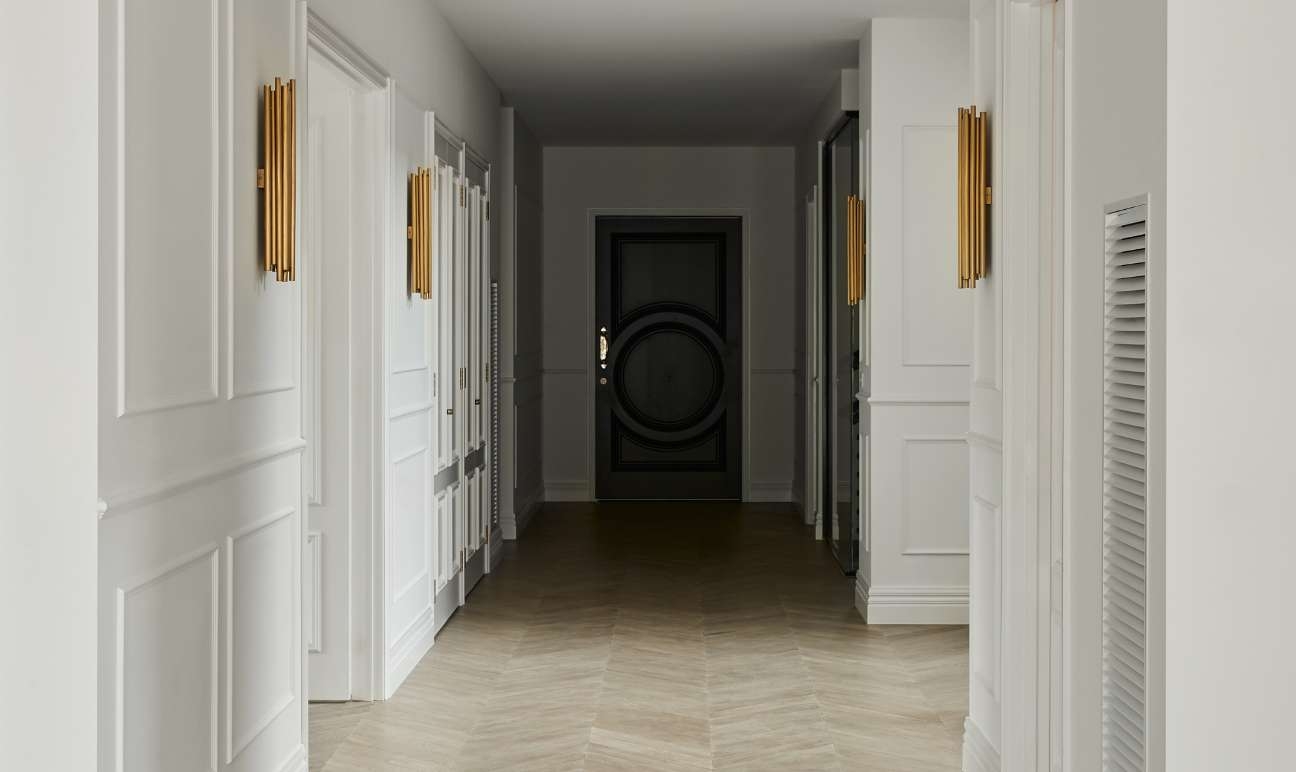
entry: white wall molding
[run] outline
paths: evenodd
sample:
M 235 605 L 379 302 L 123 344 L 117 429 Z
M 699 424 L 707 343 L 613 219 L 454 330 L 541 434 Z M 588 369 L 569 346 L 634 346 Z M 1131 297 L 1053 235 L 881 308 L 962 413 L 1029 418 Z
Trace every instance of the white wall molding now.
M 967 406 L 971 403 L 967 396 L 954 396 L 886 395 L 873 395 L 868 397 L 867 401 L 870 406 L 885 407 L 900 407 L 949 406 L 954 407 Z
M 418 617 L 391 648 L 386 659 L 387 669 L 382 699 L 389 699 L 403 683 L 416 666 L 433 646 L 436 629 L 434 607 L 430 603 L 425 612 Z
M 963 747 L 963 772 L 1001 772 L 1002 767 L 999 755 L 975 723 L 971 717 L 966 717 L 964 724 Z
M 109 518 L 177 495 L 191 489 L 223 479 L 284 456 L 302 453 L 306 446 L 305 439 L 297 438 L 263 448 L 234 455 L 224 460 L 210 465 L 205 469 L 185 472 L 151 485 L 102 498 L 105 507 L 100 518 Z
M 967 441 L 970 446 L 987 449 L 1001 454 L 1003 449 L 1002 441 L 978 432 L 970 431 L 967 434 Z
M 589 480 L 545 480 L 544 485 L 544 501 L 549 502 L 586 502 L 594 500 L 593 487 Z
M 306 562 L 305 576 L 310 577 L 310 592 L 303 600 L 303 613 L 310 615 L 303 626 L 307 632 L 306 649 L 308 653 L 317 653 L 322 651 L 322 594 L 321 590 L 322 574 L 322 542 L 323 534 L 317 530 L 312 530 L 307 533 L 306 547 L 303 558 Z
M 302 631 L 289 624 L 292 654 L 288 666 L 288 679 L 283 692 L 272 698 L 251 716 L 240 716 L 236 664 L 236 654 L 245 647 L 239 645 L 243 626 L 236 618 L 241 614 L 236 602 L 239 593 L 238 584 L 240 579 L 256 576 L 261 579 L 257 570 L 240 571 L 238 555 L 239 542 L 264 537 L 285 520 L 292 526 L 289 546 L 299 537 L 298 509 L 292 505 L 276 510 L 234 531 L 226 537 L 224 551 L 225 568 L 223 584 L 224 642 L 225 665 L 223 682 L 225 718 L 224 732 L 225 764 L 230 765 L 259 737 L 264 733 L 291 707 L 297 703 L 301 692 L 299 679 L 302 671 L 296 666 L 304 653 L 300 638 Z M 290 605 L 300 603 L 303 595 L 302 573 L 290 572 L 288 597 Z
M 298 746 L 287 756 L 282 764 L 278 768 L 279 772 L 305 772 L 308 768 L 308 752 L 305 745 L 303 744 Z
M 856 578 L 855 587 L 855 606 L 862 619 L 867 623 L 869 622 L 868 612 L 870 593 L 870 586 L 866 577 L 863 573 L 858 573 Z
M 375 89 L 384 88 L 387 84 L 389 76 L 385 69 L 352 43 L 326 21 L 313 9 L 307 9 L 307 29 L 311 46 L 354 79 L 368 82 Z
M 792 502 L 793 484 L 791 480 L 783 480 L 781 481 L 754 481 L 749 484 L 750 491 L 746 500 L 753 502 Z
M 522 503 L 508 519 L 507 523 L 502 522 L 503 537 L 508 540 L 517 540 L 533 520 L 543 505 L 545 497 L 545 489 L 543 484 L 538 486 L 526 496 Z
M 867 592 L 865 620 L 870 624 L 959 625 L 967 624 L 969 619 L 968 604 L 969 592 L 967 586 L 870 586 Z

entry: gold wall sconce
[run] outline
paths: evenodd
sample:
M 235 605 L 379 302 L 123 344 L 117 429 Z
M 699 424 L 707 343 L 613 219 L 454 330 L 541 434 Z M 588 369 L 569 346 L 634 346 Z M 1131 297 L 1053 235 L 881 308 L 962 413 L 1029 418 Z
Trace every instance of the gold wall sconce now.
M 863 299 L 865 292 L 865 259 L 867 255 L 867 247 L 865 223 L 865 206 L 863 200 L 851 194 L 847 199 L 847 283 L 848 305 L 855 306 Z
M 263 144 L 264 166 L 258 169 L 257 184 L 263 191 L 263 266 L 265 271 L 275 273 L 277 281 L 295 281 L 296 221 L 296 99 L 295 78 L 284 83 L 277 77 L 272 85 L 263 85 Z
M 993 198 L 988 173 L 989 138 L 988 133 L 988 113 L 978 111 L 974 106 L 958 109 L 958 225 L 957 229 L 958 249 L 958 288 L 975 288 L 978 280 L 988 275 L 988 254 L 987 243 L 988 223 L 987 212 Z
M 409 223 L 407 229 L 409 245 L 409 293 L 426 300 L 432 298 L 431 265 L 431 250 L 433 229 L 430 214 L 432 176 L 429 169 L 419 167 L 409 175 Z

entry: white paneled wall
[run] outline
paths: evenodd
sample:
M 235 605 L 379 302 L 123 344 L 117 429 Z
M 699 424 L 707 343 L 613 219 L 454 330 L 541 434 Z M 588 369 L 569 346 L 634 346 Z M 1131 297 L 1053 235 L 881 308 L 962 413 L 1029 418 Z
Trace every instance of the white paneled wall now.
M 868 100 L 870 203 L 868 360 L 871 382 L 867 421 L 870 490 L 864 540 L 869 548 L 868 564 L 858 575 L 858 599 L 869 623 L 959 623 L 968 621 L 969 483 L 968 410 L 972 363 L 973 293 L 956 290 L 954 267 L 955 108 L 968 100 L 968 23 L 963 21 L 875 19 L 861 48 L 862 97 Z
M 164 4 L 111 0 L 103 4 L 101 134 L 100 395 L 100 492 L 108 507 L 100 523 L 99 662 L 99 768 L 131 770 L 217 769 L 228 770 L 304 769 L 306 764 L 302 599 L 303 493 L 301 468 L 300 313 L 298 283 L 277 283 L 260 264 L 260 201 L 253 174 L 259 163 L 261 83 L 302 74 L 305 6 L 286 0 Z

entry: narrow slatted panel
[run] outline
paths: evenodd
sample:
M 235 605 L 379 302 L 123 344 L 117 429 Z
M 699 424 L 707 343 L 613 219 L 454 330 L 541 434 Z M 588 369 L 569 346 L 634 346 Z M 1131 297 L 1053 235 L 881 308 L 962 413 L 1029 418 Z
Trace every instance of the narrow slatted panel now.
M 1109 214 L 1106 223 L 1104 423 L 1103 609 L 1103 766 L 1109 772 L 1144 772 L 1146 753 L 1147 508 L 1146 504 L 1147 408 L 1146 205 L 1140 205 Z
M 488 373 L 490 393 L 490 454 L 491 458 L 490 481 L 490 494 L 491 506 L 490 522 L 492 530 L 498 528 L 500 507 L 500 395 L 498 374 L 500 370 L 500 303 L 498 282 L 492 282 L 490 286 L 490 364 Z

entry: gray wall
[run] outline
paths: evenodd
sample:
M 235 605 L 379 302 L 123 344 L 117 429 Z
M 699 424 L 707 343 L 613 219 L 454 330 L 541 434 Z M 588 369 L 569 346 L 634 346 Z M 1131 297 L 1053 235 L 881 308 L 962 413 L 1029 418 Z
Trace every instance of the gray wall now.
M 501 313 L 501 380 L 502 430 L 501 525 L 504 537 L 513 540 L 525 526 L 542 498 L 542 382 L 541 373 L 543 338 L 541 331 L 543 155 L 541 145 L 512 106 L 501 109 L 500 187 L 497 199 L 500 203 Z
M 546 500 L 589 500 L 593 494 L 589 386 L 593 321 L 589 316 L 589 209 L 615 208 L 688 209 L 747 209 L 749 334 L 745 353 L 750 375 L 751 432 L 743 444 L 750 463 L 751 498 L 758 500 L 790 500 L 793 476 L 794 438 L 795 262 L 799 251 L 794 241 L 794 219 L 787 203 L 793 199 L 795 151 L 789 147 L 646 148 L 642 147 L 551 147 L 544 149 L 544 314 L 544 480 Z

